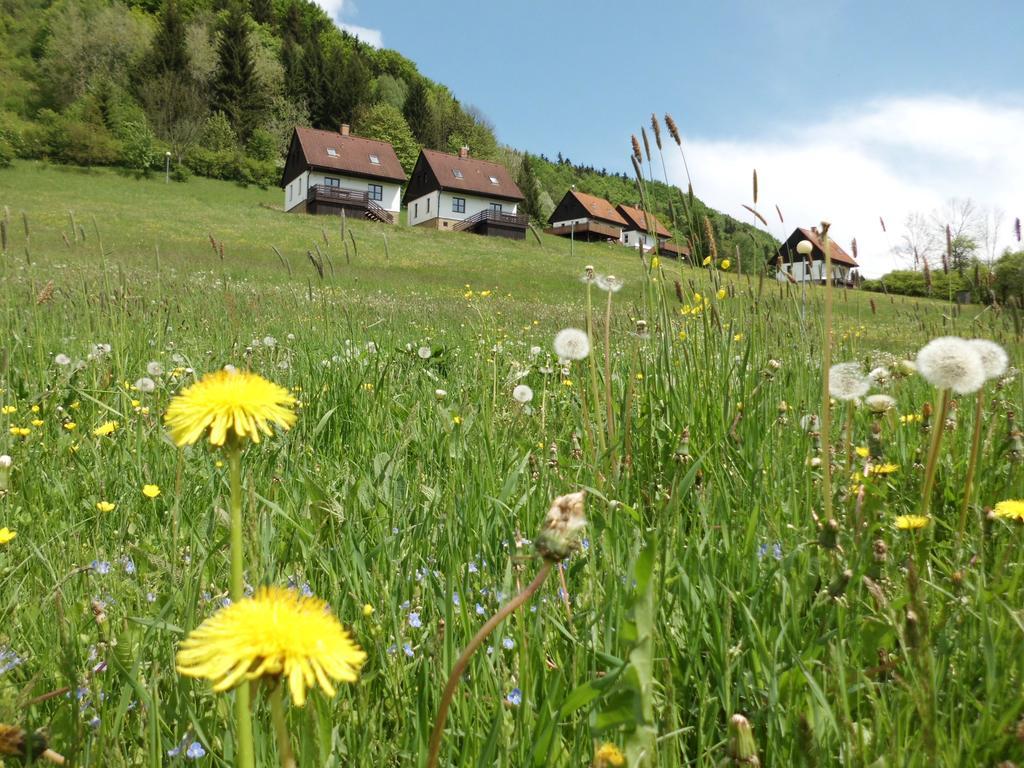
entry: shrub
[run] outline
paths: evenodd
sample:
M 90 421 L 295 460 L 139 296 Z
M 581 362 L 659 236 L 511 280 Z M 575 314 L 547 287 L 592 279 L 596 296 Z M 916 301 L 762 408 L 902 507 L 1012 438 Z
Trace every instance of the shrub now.
M 6 167 L 10 166 L 12 161 L 16 155 L 14 148 L 4 136 L 0 135 L 0 168 Z
M 188 166 L 183 163 L 179 163 L 172 168 L 170 176 L 173 181 L 185 183 L 192 177 L 192 173 Z
M 155 142 L 153 134 L 145 122 L 129 121 L 121 126 L 120 134 L 121 142 L 121 150 L 120 159 L 122 164 L 131 169 L 147 173 L 156 159 Z
M 997 262 L 994 269 L 995 277 L 995 292 L 1001 302 L 1006 302 L 1013 298 L 1024 307 L 1024 251 L 1013 253 L 1006 252 Z

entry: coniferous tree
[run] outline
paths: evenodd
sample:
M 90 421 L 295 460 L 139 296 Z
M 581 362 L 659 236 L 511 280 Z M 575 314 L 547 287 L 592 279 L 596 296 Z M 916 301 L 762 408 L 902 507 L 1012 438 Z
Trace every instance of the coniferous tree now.
M 313 39 L 306 45 L 300 60 L 301 92 L 305 98 L 312 125 L 317 128 L 328 129 L 335 128 L 330 105 L 330 88 L 327 77 L 327 66 L 319 40 Z
M 524 152 L 517 179 L 517 183 L 524 197 L 523 207 L 527 215 L 534 220 L 540 220 L 542 216 L 540 197 L 540 192 L 530 155 Z
M 248 18 L 239 2 L 233 2 L 222 30 L 218 46 L 218 63 L 213 86 L 213 107 L 224 112 L 238 136 L 245 141 L 258 124 L 265 110 L 265 100 L 260 81 L 255 68 L 254 54 L 250 35 Z
M 272 0 L 250 0 L 251 13 L 254 20 L 262 24 L 269 24 L 273 22 L 274 18 L 274 10 Z
M 410 129 L 417 140 L 424 145 L 432 145 L 432 118 L 427 87 L 423 79 L 417 79 L 413 83 L 407 95 L 403 108 L 403 115 Z
M 188 56 L 186 46 L 186 30 L 176 0 L 166 0 L 161 11 L 158 28 L 153 38 L 149 59 L 150 74 L 158 76 L 170 72 L 182 74 L 188 71 Z

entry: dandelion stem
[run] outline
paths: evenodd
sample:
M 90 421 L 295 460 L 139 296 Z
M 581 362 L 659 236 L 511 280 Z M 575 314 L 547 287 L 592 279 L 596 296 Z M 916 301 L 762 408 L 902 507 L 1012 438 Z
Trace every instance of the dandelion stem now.
M 962 541 L 966 528 L 968 512 L 972 495 L 972 488 L 980 449 L 983 411 L 983 390 L 980 389 L 976 394 L 975 410 L 972 440 L 968 466 L 964 487 L 964 494 L 962 502 L 958 533 L 958 540 Z
M 609 449 L 614 446 L 614 430 L 612 396 L 610 345 L 610 335 L 612 300 L 613 291 L 609 290 L 607 298 L 604 334 L 604 365 L 606 412 L 608 439 Z
M 596 355 L 592 352 L 589 356 L 589 363 L 594 413 L 597 424 L 598 445 L 602 454 L 604 451 L 604 432 L 600 426 L 599 388 Z M 587 313 L 586 320 L 588 337 L 590 341 L 592 350 L 596 347 L 594 335 L 592 301 L 592 283 L 588 281 L 586 290 L 587 306 Z
M 443 692 L 433 730 L 430 738 L 427 768 L 436 768 L 446 719 L 455 691 L 472 656 L 499 624 L 528 600 L 541 586 L 551 571 L 555 561 L 545 559 L 535 578 L 523 591 L 504 606 L 488 620 L 471 640 L 453 666 L 446 686 Z
M 230 496 L 231 517 L 230 544 L 231 576 L 230 595 L 233 602 L 244 598 L 243 544 L 241 469 L 241 447 L 234 441 L 226 447 L 230 471 Z M 250 709 L 250 693 L 248 684 L 244 683 L 235 690 L 235 709 L 238 746 L 238 756 L 237 763 L 240 768 L 254 768 L 253 736 Z
M 939 452 L 949 400 L 949 389 L 940 389 L 938 395 L 938 405 L 935 411 L 932 427 L 932 437 L 926 463 L 924 484 L 922 491 L 921 515 L 926 517 L 929 515 Z
M 279 680 L 271 687 L 270 696 L 271 714 L 277 743 L 281 768 L 297 768 L 297 764 L 292 750 L 283 707 L 282 685 Z
M 822 416 L 822 434 L 824 438 L 825 455 L 822 463 L 823 497 L 825 520 L 832 520 L 831 453 L 831 419 L 829 373 L 831 365 L 832 318 L 831 251 L 827 231 L 827 227 L 823 227 L 822 239 L 825 257 L 826 273 L 824 312 L 823 371 Z

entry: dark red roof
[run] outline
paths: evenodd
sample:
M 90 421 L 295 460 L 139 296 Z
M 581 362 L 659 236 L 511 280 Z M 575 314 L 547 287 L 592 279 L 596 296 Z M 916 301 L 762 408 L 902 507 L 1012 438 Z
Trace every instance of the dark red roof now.
M 636 207 L 624 205 L 620 204 L 617 209 L 627 222 L 626 227 L 630 230 L 650 231 L 647 218 L 650 217 L 650 222 L 653 226 L 658 237 L 670 238 L 671 234 L 653 214 L 649 214 Z
M 823 246 L 820 235 L 815 229 L 797 228 L 785 242 L 780 246 L 777 256 L 787 263 L 806 259 L 797 253 L 796 246 L 802 240 L 808 240 L 812 245 L 812 252 L 810 256 L 812 261 L 821 261 L 825 258 Z M 855 268 L 860 267 L 855 259 L 851 256 L 834 240 L 830 239 L 830 253 L 833 263 Z
M 423 148 L 420 157 L 429 167 L 441 189 L 451 191 L 458 191 L 477 194 L 484 197 L 492 197 L 515 201 L 523 201 L 523 195 L 506 168 L 501 164 L 468 157 L 462 157 Z
M 626 226 L 627 222 L 609 201 L 599 197 L 571 189 L 567 194 L 572 195 L 587 212 L 594 218 L 621 226 Z
M 363 177 L 404 183 L 407 177 L 390 143 L 336 132 L 296 126 L 295 133 L 306 162 L 310 167 Z M 372 162 L 371 156 L 376 157 L 379 163 Z

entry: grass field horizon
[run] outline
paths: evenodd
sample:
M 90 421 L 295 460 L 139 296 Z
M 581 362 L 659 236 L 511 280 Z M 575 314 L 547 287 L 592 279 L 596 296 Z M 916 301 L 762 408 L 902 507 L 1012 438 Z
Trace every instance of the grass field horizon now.
M 246 742 L 231 704 L 240 697 L 176 673 L 176 654 L 188 633 L 227 607 L 236 576 L 231 548 L 241 530 L 245 587 L 278 586 L 322 598 L 367 654 L 358 682 L 289 702 L 278 732 L 281 679 L 266 674 L 251 691 L 255 766 L 286 765 L 286 740 L 299 766 L 423 766 L 449 671 L 474 634 L 551 561 L 532 545 L 555 498 L 585 490 L 586 527 L 579 546 L 483 644 L 458 682 L 441 744 L 441 766 L 918 766 L 1001 765 L 1024 762 L 1022 526 L 1021 345 L 1014 310 L 792 285 L 737 272 L 719 258 L 697 269 L 614 246 L 575 243 L 549 236 L 518 242 L 349 220 L 342 242 L 339 219 L 281 213 L 279 192 L 195 178 L 186 183 L 27 162 L 0 171 L 0 210 L 9 209 L 0 320 L 0 453 L 11 458 L 0 474 L 0 667 L 0 723 L 45 733 L 49 746 L 79 766 L 235 765 Z M 228 365 L 261 375 L 295 397 L 296 424 L 243 450 L 238 494 L 230 451 L 204 443 L 176 446 L 162 420 L 186 387 Z M 989 339 L 1005 347 L 1011 364 L 974 394 L 939 391 L 907 364 L 930 339 L 948 335 Z M 849 391 L 822 392 L 829 363 L 854 363 Z M 584 329 L 573 347 L 552 341 L 566 327 Z M 827 349 L 828 299 L 835 314 Z M 323 260 L 322 278 L 306 251 Z

